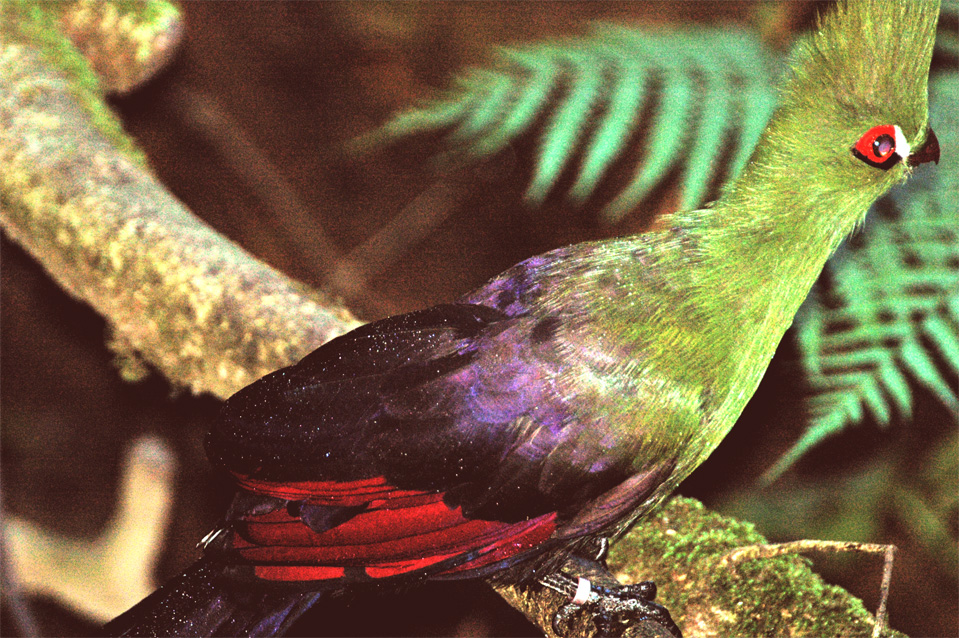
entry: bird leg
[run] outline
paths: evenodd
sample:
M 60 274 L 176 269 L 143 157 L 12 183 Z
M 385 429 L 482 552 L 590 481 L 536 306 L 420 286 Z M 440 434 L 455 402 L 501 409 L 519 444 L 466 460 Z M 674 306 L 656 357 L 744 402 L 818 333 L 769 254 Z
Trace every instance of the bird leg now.
M 607 560 L 611 546 L 609 538 L 602 536 L 598 536 L 592 539 L 591 544 L 577 550 L 577 555 L 592 554 L 592 562 L 598 563 L 602 567 L 604 571 L 608 571 Z
M 573 556 L 569 558 L 561 571 L 539 580 L 542 585 L 569 597 L 569 602 L 558 610 L 552 620 L 552 629 L 558 636 L 564 636 L 573 615 L 584 609 L 591 613 L 599 636 L 621 636 L 630 623 L 651 621 L 660 627 L 662 635 L 682 638 L 682 632 L 672 619 L 667 609 L 655 602 L 656 586 L 652 581 L 646 581 L 631 585 L 619 585 L 600 562 Z M 592 576 L 592 580 L 580 574 Z

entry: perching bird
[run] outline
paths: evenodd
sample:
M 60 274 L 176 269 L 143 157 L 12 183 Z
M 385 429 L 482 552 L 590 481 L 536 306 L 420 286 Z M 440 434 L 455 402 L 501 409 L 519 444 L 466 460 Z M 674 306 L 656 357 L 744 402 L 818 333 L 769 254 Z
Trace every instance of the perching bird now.
M 923 162 L 938 161 L 939 147 L 927 124 L 927 82 L 939 0 L 847 1 L 823 18 L 817 32 L 799 45 L 777 109 L 743 175 L 709 208 L 667 216 L 657 232 L 566 247 L 526 260 L 454 303 L 373 322 L 326 344 L 295 365 L 266 376 L 229 399 L 205 442 L 211 461 L 234 477 L 239 491 L 221 526 L 206 541 L 204 558 L 107 627 L 121 634 L 263 634 L 280 632 L 321 595 L 360 583 L 475 578 L 528 582 L 551 574 L 568 554 L 591 551 L 598 539 L 617 536 L 659 504 L 723 439 L 753 394 L 783 334 L 834 248 L 860 222 L 871 203 Z

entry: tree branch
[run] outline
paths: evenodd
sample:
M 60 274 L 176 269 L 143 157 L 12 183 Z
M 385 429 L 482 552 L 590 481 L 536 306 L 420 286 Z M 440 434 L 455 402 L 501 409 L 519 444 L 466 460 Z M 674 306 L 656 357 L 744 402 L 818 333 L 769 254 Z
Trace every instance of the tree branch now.
M 2 535 L 11 571 L 24 592 L 51 596 L 98 622 L 106 622 L 132 606 L 151 593 L 156 587 L 154 572 L 160 553 L 173 502 L 175 463 L 173 453 L 163 441 L 154 437 L 142 437 L 132 445 L 126 456 L 116 512 L 101 535 L 92 539 L 73 539 L 63 537 L 22 518 L 11 515 L 2 520 Z
M 130 155 L 118 149 L 97 124 L 97 118 L 76 99 L 77 83 L 48 62 L 30 34 L 16 28 L 24 22 L 5 15 L 0 70 L 0 208 L 0 223 L 10 238 L 22 245 L 66 291 L 92 305 L 114 328 L 114 348 L 128 359 L 135 352 L 174 383 L 224 398 L 267 373 L 296 361 L 329 339 L 360 324 L 350 313 L 325 295 L 308 289 L 259 261 L 197 219 Z M 136 366 L 127 366 L 128 373 L 136 374 Z
M 664 605 L 687 636 L 704 637 L 751 636 L 872 637 L 876 621 L 859 599 L 837 586 L 825 584 L 802 557 L 793 555 L 729 564 L 729 551 L 739 547 L 767 543 L 752 525 L 708 511 L 696 500 L 675 496 L 649 519 L 638 525 L 612 547 L 608 561 L 610 569 L 620 582 L 627 583 L 654 580 L 658 587 L 657 601 Z M 549 636 L 554 637 L 550 624 L 554 612 L 565 602 L 560 595 L 535 587 L 501 587 L 496 589 L 510 604 L 522 612 Z M 571 636 L 596 636 L 596 629 L 581 613 L 571 627 Z M 630 627 L 627 636 L 642 636 L 649 629 L 638 623 Z M 885 628 L 882 636 L 904 636 L 898 632 Z

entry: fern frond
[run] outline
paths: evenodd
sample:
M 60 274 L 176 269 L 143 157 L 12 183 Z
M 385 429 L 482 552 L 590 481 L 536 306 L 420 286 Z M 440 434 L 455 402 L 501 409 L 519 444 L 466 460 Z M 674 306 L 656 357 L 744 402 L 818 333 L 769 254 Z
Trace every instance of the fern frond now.
M 778 476 L 807 450 L 831 434 L 859 421 L 867 410 L 881 426 L 890 422 L 894 410 L 907 417 L 912 409 L 914 384 L 924 387 L 950 410 L 959 410 L 959 400 L 954 379 L 959 373 L 959 166 L 959 158 L 951 152 L 935 170 L 925 170 L 878 203 L 859 247 L 847 247 L 829 263 L 833 282 L 827 301 L 822 290 L 808 299 L 797 319 L 799 344 L 814 394 L 810 401 L 811 425 L 794 447 L 765 474 L 768 481 Z M 930 83 L 930 119 L 944 148 L 959 148 L 959 114 L 954 107 L 959 99 L 959 75 L 951 72 L 932 76 Z
M 373 134 L 373 138 L 400 138 L 426 132 L 444 132 L 447 152 L 477 158 L 492 155 L 528 134 L 535 139 L 535 156 L 530 158 L 533 173 L 525 197 L 536 206 L 550 196 L 560 196 L 575 206 L 583 206 L 607 184 L 613 184 L 611 200 L 601 213 L 607 223 L 616 223 L 641 203 L 643 198 L 684 163 L 681 185 L 682 206 L 689 209 L 702 204 L 718 177 L 734 178 L 745 164 L 776 104 L 775 83 L 779 63 L 751 33 L 726 28 L 654 32 L 600 23 L 584 38 L 500 50 L 489 68 L 470 70 L 445 94 L 419 108 L 399 115 Z M 572 175 L 572 182 L 560 181 L 563 175 Z M 559 184 L 572 184 L 558 192 Z
M 512 84 L 515 100 L 510 111 L 492 128 L 483 136 L 474 140 L 471 152 L 477 156 L 492 155 L 508 145 L 510 141 L 522 133 L 531 125 L 548 99 L 552 85 L 559 71 L 549 58 L 529 55 L 525 52 L 505 49 L 500 54 L 530 74 L 532 80 L 524 86 L 517 86 L 515 79 Z M 464 100 L 463 105 L 467 106 L 468 102 Z M 508 79 L 509 76 L 499 76 Z
M 705 95 L 696 130 L 686 163 L 682 189 L 681 210 L 694 208 L 705 200 L 710 182 L 722 153 L 731 122 L 735 121 L 735 106 L 732 94 L 726 86 L 729 80 L 725 70 L 703 65 L 702 85 Z M 695 47 L 696 59 L 703 59 L 706 53 L 698 43 Z
M 578 179 L 570 189 L 570 195 L 577 204 L 582 205 L 597 187 L 607 168 L 613 164 L 618 156 L 623 153 L 633 128 L 638 125 L 641 110 L 650 82 L 648 70 L 639 58 L 628 56 L 616 56 L 615 51 L 610 52 L 610 58 L 619 60 L 620 81 L 611 88 L 606 112 L 600 121 L 586 151 Z
M 564 100 L 557 105 L 543 132 L 539 157 L 536 163 L 531 183 L 527 191 L 527 198 L 540 203 L 558 179 L 565 166 L 571 161 L 580 131 L 586 128 L 592 114 L 593 109 L 597 109 L 604 89 L 603 65 L 599 64 L 588 52 L 574 48 L 558 52 L 565 59 L 567 71 L 579 79 L 571 84 Z M 546 51 L 558 51 L 551 48 Z
M 940 25 L 937 35 L 936 48 L 941 51 L 954 58 L 959 58 L 959 30 L 956 25 L 959 23 L 959 0 L 943 0 L 941 4 Z

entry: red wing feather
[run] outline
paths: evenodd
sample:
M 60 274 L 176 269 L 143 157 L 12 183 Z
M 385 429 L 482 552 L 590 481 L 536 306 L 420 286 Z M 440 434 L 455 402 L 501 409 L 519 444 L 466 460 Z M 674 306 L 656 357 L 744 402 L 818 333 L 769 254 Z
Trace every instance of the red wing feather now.
M 381 478 L 350 482 L 329 481 L 280 483 L 238 476 L 238 481 L 243 488 L 258 494 L 330 507 L 366 507 L 345 521 L 323 531 L 313 530 L 299 517 L 282 508 L 263 513 L 247 513 L 234 521 L 228 546 L 243 560 L 254 565 L 257 578 L 279 581 L 318 581 L 344 578 L 348 567 L 354 575 L 359 568 L 371 580 L 412 573 L 445 563 L 434 576 L 456 577 L 524 553 L 547 540 L 555 529 L 555 512 L 518 523 L 467 519 L 459 507 L 451 508 L 443 502 L 441 493 L 397 489 Z

